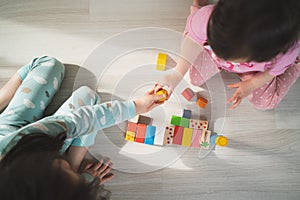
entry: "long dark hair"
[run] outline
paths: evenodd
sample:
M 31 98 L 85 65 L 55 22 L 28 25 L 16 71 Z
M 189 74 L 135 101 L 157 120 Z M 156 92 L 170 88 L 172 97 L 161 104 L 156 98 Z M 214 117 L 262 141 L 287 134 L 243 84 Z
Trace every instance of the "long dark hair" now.
M 20 155 L 10 162 L 9 165 L 0 165 L 0 192 L 1 200 L 21 200 L 19 199 L 28 200 L 69 200 L 90 199 L 90 187 L 82 181 L 83 182 L 74 182 L 68 174 L 64 172 L 61 168 L 53 166 L 53 161 L 61 156 L 52 152 L 44 152 L 37 152 L 26 155 Z
M 211 14 L 207 28 L 208 38 L 208 42 L 211 47 L 217 56 L 225 60 L 236 59 L 246 59 L 250 61 L 262 62 L 271 60 L 281 53 L 286 53 L 292 46 L 298 42 L 300 29 L 300 0 L 286 0 L 282 1 L 266 0 L 219 0 Z

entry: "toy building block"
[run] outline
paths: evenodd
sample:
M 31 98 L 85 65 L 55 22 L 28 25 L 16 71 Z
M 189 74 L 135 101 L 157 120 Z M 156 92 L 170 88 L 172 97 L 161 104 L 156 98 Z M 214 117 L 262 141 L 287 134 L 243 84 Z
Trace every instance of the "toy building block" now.
M 137 129 L 135 138 L 135 142 L 144 143 L 144 141 L 146 133 L 146 129 L 147 125 L 145 124 L 137 124 Z
M 228 142 L 228 140 L 225 136 L 216 134 L 215 134 L 211 136 L 210 141 L 211 144 L 215 144 L 219 146 L 223 146 L 221 147 L 227 146 Z
M 182 146 L 190 146 L 192 141 L 193 131 L 193 129 L 189 128 L 184 128 L 184 130 L 182 140 Z
M 187 88 L 181 93 L 184 98 L 188 101 L 192 101 L 191 100 L 195 95 L 195 93 L 189 88 Z
M 191 147 L 199 148 L 200 146 L 200 142 L 202 134 L 202 130 L 193 129 L 193 134 L 192 138 Z
M 179 126 L 175 126 L 174 130 L 173 139 L 173 144 L 176 144 L 181 145 L 182 143 L 182 139 L 183 135 L 184 127 Z
M 200 145 L 201 143 L 201 147 L 205 148 L 203 149 L 208 149 L 209 147 L 210 141 L 211 131 L 207 130 L 204 130 L 202 133 L 201 140 Z
M 156 93 L 156 95 L 163 95 L 163 97 L 159 99 L 159 102 L 163 102 L 167 100 L 168 98 L 168 91 L 165 89 L 159 89 Z
M 180 126 L 187 128 L 189 128 L 190 119 L 186 118 L 184 118 L 182 117 L 180 121 Z
M 125 140 L 129 141 L 133 141 L 131 142 L 135 141 L 135 137 L 136 133 L 135 132 L 127 131 L 126 133 Z
M 158 132 L 160 133 L 156 133 L 154 139 L 154 145 L 156 145 L 163 146 L 164 144 L 164 134 L 165 136 L 164 132 Z
M 132 122 L 128 122 L 127 131 L 133 132 L 136 133 L 137 125 L 137 124 Z
M 156 69 L 161 71 L 165 71 L 168 68 L 172 68 L 176 66 L 176 62 L 171 58 L 172 57 L 168 55 L 163 53 L 158 53 L 156 65 Z
M 162 53 L 158 53 L 156 65 L 156 69 L 161 71 L 165 71 L 166 70 L 167 56 L 168 58 L 167 54 Z
M 197 129 L 201 129 L 206 130 L 208 129 L 208 121 L 194 119 L 190 119 L 189 128 Z
M 181 121 L 181 117 L 173 115 L 171 118 L 171 120 L 170 124 L 177 126 L 180 126 Z
M 173 125 L 167 125 L 165 129 L 164 140 L 164 144 L 172 144 L 173 142 L 173 137 L 175 126 Z
M 154 140 L 155 136 L 156 128 L 155 126 L 148 125 L 146 128 L 146 133 L 144 143 L 147 144 L 153 145 L 154 144 Z
M 208 100 L 202 97 L 199 97 L 197 101 L 197 105 L 200 107 L 204 109 L 206 106 L 208 102 Z
M 190 119 L 192 115 L 192 111 L 190 110 L 184 109 L 183 114 L 184 115 L 181 117 L 186 118 Z
M 141 115 L 139 115 L 138 122 L 136 123 L 141 124 L 152 125 L 153 119 L 149 117 Z

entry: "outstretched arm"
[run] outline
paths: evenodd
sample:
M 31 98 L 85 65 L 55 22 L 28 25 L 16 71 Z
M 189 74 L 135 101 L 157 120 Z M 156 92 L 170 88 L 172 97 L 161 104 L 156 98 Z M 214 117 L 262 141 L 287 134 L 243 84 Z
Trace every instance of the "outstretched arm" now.
M 203 50 L 203 46 L 194 41 L 193 39 L 187 36 L 183 40 L 180 58 L 178 60 L 176 67 L 169 72 L 164 78 L 157 83 L 155 87 L 155 92 L 164 86 L 168 86 L 170 90 L 170 94 L 167 96 L 170 96 L 172 91 L 173 91 L 182 79 L 192 64 L 194 63 L 198 56 Z
M 16 91 L 21 84 L 22 82 L 17 72 L 10 78 L 10 79 L 0 90 L 0 111 L 4 109 L 9 103 L 13 97 Z

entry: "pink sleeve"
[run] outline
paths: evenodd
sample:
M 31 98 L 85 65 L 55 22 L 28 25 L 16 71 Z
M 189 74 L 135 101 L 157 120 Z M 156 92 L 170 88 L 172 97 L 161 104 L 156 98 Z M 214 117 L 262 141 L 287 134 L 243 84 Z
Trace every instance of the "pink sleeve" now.
M 277 76 L 284 73 L 287 68 L 292 64 L 294 63 L 296 59 L 299 55 L 300 46 L 300 42 L 298 42 L 298 44 L 291 48 L 287 53 L 283 54 L 280 55 L 276 57 L 275 62 L 274 64 L 273 62 L 271 69 L 269 73 L 273 76 Z
M 188 37 L 189 36 L 198 43 L 203 44 L 207 41 L 207 26 L 209 18 L 213 10 L 214 6 L 215 5 L 208 5 L 203 7 L 202 7 L 198 10 L 194 12 L 188 17 L 187 22 L 186 29 Z

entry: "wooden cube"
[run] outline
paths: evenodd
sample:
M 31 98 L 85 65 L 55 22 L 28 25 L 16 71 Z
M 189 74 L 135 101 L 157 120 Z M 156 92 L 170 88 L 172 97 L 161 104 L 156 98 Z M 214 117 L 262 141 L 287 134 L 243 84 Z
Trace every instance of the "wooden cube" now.
M 190 118 L 189 128 L 197 129 L 201 129 L 206 130 L 208 129 L 208 121 L 203 120 L 191 119 Z
M 189 128 L 184 128 L 184 130 L 182 140 L 182 146 L 187 146 L 187 147 L 191 146 L 192 139 L 193 133 L 193 129 Z
M 135 141 L 135 137 L 136 133 L 135 132 L 127 131 L 126 133 L 125 140 L 130 141 Z
M 147 125 L 145 124 L 138 124 L 137 127 L 136 135 L 135 137 L 135 141 L 140 143 L 144 143 L 144 141 L 146 133 L 146 129 Z
M 155 136 L 156 128 L 155 126 L 148 125 L 146 128 L 146 133 L 144 143 L 147 144 L 153 145 L 154 144 L 154 140 Z
M 208 102 L 208 100 L 202 97 L 199 97 L 197 101 L 197 105 L 200 107 L 204 109 L 206 106 Z
M 195 95 L 195 93 L 189 88 L 187 88 L 181 93 L 184 98 L 188 101 L 190 101 Z
M 183 114 L 183 116 L 181 117 L 185 118 L 190 119 L 192 115 L 192 111 L 190 110 L 184 109 Z
M 182 143 L 182 139 L 183 135 L 184 127 L 179 126 L 175 126 L 173 138 L 173 144 L 176 144 L 181 145 Z
M 191 147 L 200 148 L 200 144 L 202 133 L 203 131 L 201 130 L 193 129 L 193 133 Z
M 175 126 L 173 125 L 167 125 L 165 129 L 164 140 L 164 144 L 172 144 L 173 142 L 173 137 Z

